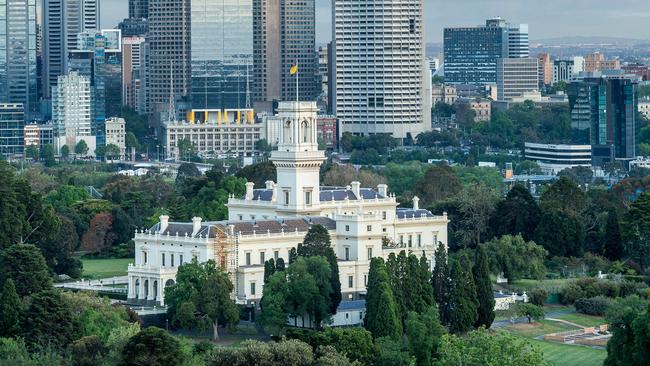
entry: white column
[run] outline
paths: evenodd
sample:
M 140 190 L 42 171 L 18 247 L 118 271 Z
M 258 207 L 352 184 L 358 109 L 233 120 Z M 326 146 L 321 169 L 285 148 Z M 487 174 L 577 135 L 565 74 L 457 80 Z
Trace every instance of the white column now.
M 129 276 L 128 281 L 128 293 L 127 298 L 132 299 L 136 297 L 136 294 L 137 290 L 135 285 L 136 279 L 136 277 L 134 276 Z
M 161 278 L 161 279 L 158 284 L 157 293 L 158 291 L 157 298 L 160 303 L 162 307 L 163 305 L 164 307 L 164 291 L 163 289 L 164 285 L 163 281 L 167 281 L 166 280 Z
M 154 295 L 153 287 L 153 283 L 155 279 L 151 278 L 148 278 L 148 293 L 147 300 L 150 301 L 154 300 L 155 296 Z
M 140 299 L 144 299 L 144 278 L 140 277 L 138 278 L 139 282 L 138 290 L 138 294 L 137 298 Z

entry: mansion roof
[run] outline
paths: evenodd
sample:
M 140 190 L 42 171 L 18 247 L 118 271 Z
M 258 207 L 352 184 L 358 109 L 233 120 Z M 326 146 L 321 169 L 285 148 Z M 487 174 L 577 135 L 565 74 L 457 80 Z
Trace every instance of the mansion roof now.
M 332 219 L 325 217 L 305 217 L 297 219 L 280 219 L 253 221 L 237 221 L 231 222 L 227 221 L 211 222 L 207 222 L 201 223 L 201 227 L 196 234 L 192 235 L 194 231 L 194 224 L 191 222 L 182 223 L 176 222 L 170 222 L 165 230 L 159 234 L 164 235 L 186 237 L 204 237 L 213 238 L 217 237 L 218 233 L 229 232 L 232 226 L 234 233 L 246 235 L 256 233 L 270 233 L 272 234 L 285 232 L 289 233 L 294 232 L 306 232 L 310 229 L 312 225 L 321 225 L 330 230 L 336 230 L 336 222 Z M 160 224 L 159 222 L 150 229 L 151 232 L 159 232 Z
M 320 202 L 341 201 L 349 200 L 354 201 L 360 199 L 360 198 L 365 200 L 369 199 L 386 198 L 373 189 L 369 188 L 361 188 L 359 191 L 359 197 L 356 196 L 352 189 L 345 187 L 320 187 Z M 269 202 L 272 201 L 273 193 L 273 189 L 255 189 L 253 192 L 253 201 L 265 201 Z

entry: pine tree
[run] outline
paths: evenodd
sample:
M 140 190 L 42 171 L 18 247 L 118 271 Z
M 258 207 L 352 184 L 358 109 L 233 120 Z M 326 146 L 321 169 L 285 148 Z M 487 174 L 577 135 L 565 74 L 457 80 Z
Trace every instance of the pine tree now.
M 12 279 L 7 279 L 4 284 L 2 292 L 0 295 L 0 320 L 0 337 L 12 337 L 18 334 L 20 329 L 20 316 L 21 302 L 16 290 L 15 285 Z
M 478 319 L 474 325 L 476 328 L 483 326 L 487 329 L 489 329 L 495 317 L 494 309 L 495 303 L 489 270 L 488 258 L 486 250 L 484 246 L 480 245 L 477 249 L 476 254 L 476 260 L 473 269 L 473 275 L 476 288 L 477 299 L 479 304 L 478 311 Z
M 620 229 L 619 218 L 616 210 L 612 209 L 608 213 L 607 222 L 605 230 L 605 257 L 613 261 L 619 260 L 622 258 L 624 249 L 623 246 L 623 241 Z
M 471 329 L 478 318 L 478 302 L 476 298 L 476 291 L 474 283 L 470 260 L 464 255 L 458 260 L 453 260 L 451 267 L 451 289 L 449 301 L 449 330 L 453 333 L 464 333 Z
M 374 338 L 389 337 L 396 340 L 400 338 L 402 334 L 401 322 L 397 313 L 397 309 L 392 290 L 389 284 L 388 276 L 383 259 L 374 257 L 371 261 L 368 280 L 366 304 L 365 327 L 372 333 Z
M 291 264 L 296 260 L 298 256 L 296 248 L 291 248 L 289 251 L 289 264 Z M 299 243 L 298 247 L 302 246 Z
M 447 260 L 447 251 L 444 244 L 440 243 L 435 253 L 435 265 L 431 281 L 433 286 L 434 296 L 439 308 L 441 322 L 444 324 L 448 324 L 449 320 L 449 302 L 450 280 L 449 266 Z

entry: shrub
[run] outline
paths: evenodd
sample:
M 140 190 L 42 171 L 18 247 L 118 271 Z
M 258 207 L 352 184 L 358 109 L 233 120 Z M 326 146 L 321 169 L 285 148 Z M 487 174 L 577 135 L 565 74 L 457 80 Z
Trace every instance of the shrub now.
M 590 298 L 585 298 L 577 299 L 574 304 L 576 311 L 583 314 L 600 316 L 604 315 L 611 302 L 609 298 L 602 296 L 597 296 Z
M 562 304 L 569 305 L 573 304 L 577 299 L 581 298 L 585 298 L 585 293 L 582 288 L 576 283 L 569 283 L 563 288 L 559 294 L 559 299 Z
M 611 281 L 596 281 L 592 286 L 595 293 L 591 296 L 596 296 L 600 295 L 612 298 L 618 297 L 620 292 L 620 286 L 615 283 Z
M 625 280 L 619 284 L 620 290 L 619 292 L 621 297 L 626 297 L 630 295 L 635 294 L 641 289 L 643 289 L 647 288 L 647 284 L 646 286 L 645 283 L 641 282 L 636 282 Z
M 534 289 L 530 291 L 529 298 L 531 303 L 535 305 L 542 306 L 543 306 L 548 296 L 548 291 L 542 288 L 534 288 Z

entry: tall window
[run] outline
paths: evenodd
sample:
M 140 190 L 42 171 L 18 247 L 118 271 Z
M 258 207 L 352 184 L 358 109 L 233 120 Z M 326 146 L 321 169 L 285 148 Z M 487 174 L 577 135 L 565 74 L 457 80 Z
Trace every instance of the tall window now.
M 421 234 L 417 234 L 417 246 L 420 247 L 421 247 Z
M 290 203 L 290 192 L 288 191 L 284 191 L 284 202 L 287 207 Z
M 345 260 L 350 260 L 350 249 L 351 248 L 347 247 L 345 249 Z
M 163 268 L 165 265 L 165 253 L 162 253 L 161 256 L 161 260 Z
M 143 258 L 144 264 L 147 264 L 147 253 L 148 252 L 144 251 L 141 253 L 143 254 Z
M 265 252 L 260 252 L 260 264 L 262 264 L 262 266 L 265 262 Z
M 412 235 L 409 235 L 408 240 L 408 246 L 409 248 L 412 247 Z
M 348 286 L 349 288 L 353 288 L 353 276 L 348 276 Z
M 256 293 L 256 284 L 255 282 L 251 282 L 250 285 L 250 291 L 251 295 L 255 295 Z
M 251 265 L 251 253 L 249 252 L 248 251 L 245 255 L 245 257 L 246 265 L 249 266 Z
M 367 252 L 368 260 L 370 260 L 373 256 L 373 252 L 371 247 L 369 247 L 368 249 L 367 247 Z
M 311 205 L 312 203 L 312 192 L 310 191 L 306 191 L 305 194 L 305 204 L 307 205 Z
M 183 265 L 183 254 L 180 254 L 179 257 L 179 266 L 182 265 Z
M 274 253 L 274 259 L 277 263 L 277 261 L 279 257 L 279 251 L 275 250 Z
M 174 256 L 173 252 L 170 256 L 171 262 L 171 267 L 174 267 Z

